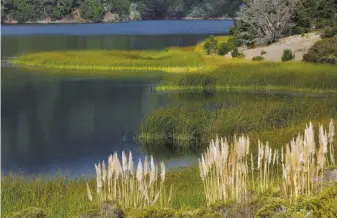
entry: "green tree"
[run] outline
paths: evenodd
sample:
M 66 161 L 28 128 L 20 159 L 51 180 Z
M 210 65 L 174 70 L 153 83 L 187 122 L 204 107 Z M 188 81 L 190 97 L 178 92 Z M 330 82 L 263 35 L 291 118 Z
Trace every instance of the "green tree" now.
M 35 21 L 40 18 L 42 17 L 42 12 L 41 8 L 40 1 L 34 0 L 13 0 L 14 19 L 15 19 L 19 22 L 31 21 Z
M 7 18 L 13 18 L 14 16 L 14 8 L 13 1 L 11 0 L 2 0 L 1 3 L 1 19 L 3 23 Z
M 102 2 L 99 0 L 84 0 L 81 4 L 80 8 L 81 12 L 81 17 L 88 19 L 94 22 L 100 22 L 102 19 L 104 14 L 104 10 Z
M 105 0 L 103 3 L 106 12 L 108 11 L 112 13 L 119 14 L 122 18 L 126 18 L 129 16 L 130 12 L 130 1 L 128 0 Z
M 58 1 L 54 1 L 54 6 L 51 14 L 49 15 L 54 19 L 60 19 L 70 15 L 71 13 L 72 8 L 73 0 L 56 0 Z
M 166 18 L 169 6 L 170 1 L 168 0 L 141 0 L 139 1 L 140 5 L 140 11 L 142 19 L 148 20 L 149 19 L 162 19 Z
M 292 21 L 294 24 L 291 34 L 300 34 L 311 31 L 313 27 L 320 28 L 329 27 L 333 26 L 337 24 L 337 0 L 301 0 L 297 6 Z
M 292 49 L 284 49 L 283 52 L 283 54 L 281 58 L 282 62 L 285 62 L 293 60 L 295 58 L 295 54 L 290 50 Z

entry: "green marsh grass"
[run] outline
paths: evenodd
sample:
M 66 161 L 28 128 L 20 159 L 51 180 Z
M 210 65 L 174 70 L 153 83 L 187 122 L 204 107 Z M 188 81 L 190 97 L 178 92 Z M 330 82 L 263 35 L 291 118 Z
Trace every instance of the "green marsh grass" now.
M 75 179 L 69 180 L 61 176 L 57 176 L 47 179 L 44 177 L 33 178 L 28 176 L 15 176 L 3 175 L 1 182 L 2 190 L 1 195 L 2 201 L 2 205 L 1 217 L 8 217 L 18 211 L 31 207 L 36 207 L 41 208 L 47 211 L 50 217 L 57 218 L 69 217 L 70 218 L 77 218 L 81 215 L 85 214 L 89 211 L 98 210 L 99 206 L 95 195 L 97 186 L 96 179 Z M 199 177 L 198 167 L 187 167 L 189 168 L 167 170 L 165 177 L 165 181 L 168 195 L 171 185 L 173 186 L 172 197 L 169 207 L 179 210 L 179 209 L 194 208 L 194 209 L 202 207 L 206 203 L 202 188 L 202 182 Z M 88 182 L 93 197 L 93 201 L 88 200 L 86 184 Z M 139 209 L 136 209 L 136 210 L 139 215 Z
M 190 149 L 201 148 L 208 144 L 208 141 L 216 136 L 216 134 L 225 135 L 232 135 L 236 133 L 250 134 L 254 135 L 267 133 L 276 134 L 275 131 L 281 129 L 289 130 L 286 134 L 297 134 L 298 130 L 298 126 L 310 120 L 319 121 L 325 120 L 331 117 L 337 117 L 337 98 L 333 96 L 275 96 L 248 94 L 228 93 L 227 95 L 211 97 L 207 99 L 198 98 L 195 100 L 181 98 L 183 99 L 180 105 L 162 108 L 155 111 L 143 121 L 140 129 L 139 140 L 145 146 L 173 146 L 173 148 L 185 148 Z M 280 145 L 282 144 L 275 139 L 271 139 L 273 144 Z M 176 138 L 176 135 L 185 137 Z M 291 140 L 292 136 L 286 140 Z
M 213 71 L 209 73 L 195 75 L 191 74 L 172 76 L 166 76 L 163 80 L 155 89 L 158 91 L 167 91 L 171 90 L 186 91 L 196 91 L 194 92 L 207 91 L 210 89 L 218 91 L 292 91 L 301 92 L 324 93 L 337 93 L 337 71 L 335 66 L 324 64 L 311 64 L 299 62 L 289 63 L 273 63 L 265 62 L 256 64 L 245 61 L 237 63 L 232 63 L 228 61 L 221 61 L 224 62 Z
M 89 202 L 85 190 L 85 183 L 88 179 L 80 179 L 70 180 L 63 176 L 57 176 L 50 178 L 46 178 L 45 176 L 37 177 L 33 177 L 22 175 L 17 175 L 13 176 L 9 175 L 3 175 L 1 179 L 1 217 L 8 217 L 15 212 L 31 207 L 43 208 L 48 213 L 50 217 L 75 217 L 86 212 L 86 211 L 96 207 L 95 203 Z M 93 180 L 88 183 L 93 187 Z

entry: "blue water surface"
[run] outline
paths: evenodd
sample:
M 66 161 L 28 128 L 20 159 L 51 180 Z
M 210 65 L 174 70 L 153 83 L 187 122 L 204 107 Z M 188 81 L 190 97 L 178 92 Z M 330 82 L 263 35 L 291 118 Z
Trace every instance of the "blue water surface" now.
M 1 36 L 20 35 L 37 35 L 41 34 L 46 35 L 100 35 L 144 35 L 187 34 L 228 34 L 229 31 L 229 27 L 233 25 L 233 20 L 159 20 L 154 21 L 135 21 L 115 23 L 89 24 L 31 24 L 1 25 Z

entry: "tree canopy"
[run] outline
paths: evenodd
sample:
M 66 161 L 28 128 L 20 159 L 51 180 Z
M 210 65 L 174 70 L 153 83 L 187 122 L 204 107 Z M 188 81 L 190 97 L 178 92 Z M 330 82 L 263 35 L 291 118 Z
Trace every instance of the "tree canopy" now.
M 33 21 L 49 18 L 52 20 L 59 20 L 65 18 L 71 18 L 72 12 L 76 9 L 80 9 L 80 13 L 81 17 L 89 21 L 98 22 L 102 21 L 104 14 L 108 13 L 117 14 L 123 20 L 128 20 L 131 12 L 131 4 L 133 4 L 140 15 L 140 19 L 146 20 L 151 19 L 180 19 L 186 17 L 201 18 L 206 19 L 226 16 L 232 18 L 242 3 L 242 0 L 1 0 L 2 17 L 2 21 L 11 20 L 15 20 L 19 22 Z

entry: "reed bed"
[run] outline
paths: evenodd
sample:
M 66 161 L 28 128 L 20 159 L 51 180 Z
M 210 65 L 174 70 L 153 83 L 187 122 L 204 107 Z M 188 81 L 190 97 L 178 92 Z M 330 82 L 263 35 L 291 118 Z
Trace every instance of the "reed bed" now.
M 231 93 L 220 95 L 219 94 L 203 97 L 198 95 L 194 100 L 192 95 L 185 96 L 172 93 L 175 106 L 167 107 L 156 110 L 147 117 L 142 122 L 138 138 L 142 145 L 146 147 L 153 146 L 192 149 L 200 147 L 204 148 L 211 139 L 215 137 L 215 133 L 222 135 L 233 135 L 236 133 L 244 133 L 249 135 L 257 145 L 257 138 L 261 135 L 272 143 L 273 147 L 281 146 L 287 143 L 296 134 L 303 128 L 303 122 L 311 119 L 318 121 L 323 121 L 328 118 L 337 116 L 337 112 L 335 108 L 337 101 L 336 97 L 324 96 L 291 96 L 277 95 L 271 96 L 263 94 L 251 94 Z M 281 139 L 269 136 L 281 135 L 281 129 L 286 132 Z
M 165 182 L 166 170 L 163 162 L 160 163 L 160 172 L 155 164 L 152 155 L 149 160 L 146 156 L 143 163 L 140 158 L 135 170 L 132 154 L 133 153 L 129 152 L 128 158 L 123 150 L 121 161 L 120 161 L 116 152 L 108 158 L 107 167 L 104 161 L 95 166 L 96 172 L 96 190 L 98 202 L 102 202 L 111 201 L 119 205 L 124 208 L 138 208 L 140 209 L 157 204 L 159 204 L 161 208 L 167 206 L 171 199 L 172 193 L 172 185 L 171 187 L 168 196 L 165 189 Z M 88 184 L 87 185 L 87 189 L 88 199 L 92 201 L 93 197 Z
M 254 159 L 253 154 L 250 150 L 251 143 L 249 137 L 244 135 L 237 137 L 235 135 L 231 144 L 225 139 L 216 137 L 216 139 L 211 141 L 209 146 L 199 159 L 199 168 L 200 176 L 203 182 L 207 204 L 209 205 L 217 201 L 224 201 L 233 200 L 237 202 L 247 202 L 251 191 L 262 193 L 268 190 L 275 185 L 279 187 L 285 197 L 289 199 L 295 199 L 300 196 L 306 195 L 308 196 L 316 194 L 322 189 L 323 177 L 323 173 L 327 166 L 335 164 L 334 147 L 334 140 L 335 130 L 333 120 L 331 119 L 328 132 L 321 124 L 319 128 L 318 140 L 315 141 L 314 130 L 311 122 L 306 128 L 303 135 L 300 134 L 282 149 L 272 149 L 268 143 L 264 144 L 258 141 L 258 156 Z M 277 172 L 283 172 L 280 177 Z

